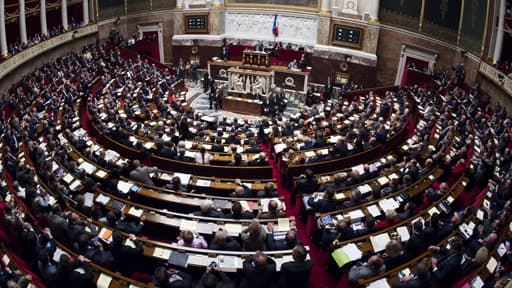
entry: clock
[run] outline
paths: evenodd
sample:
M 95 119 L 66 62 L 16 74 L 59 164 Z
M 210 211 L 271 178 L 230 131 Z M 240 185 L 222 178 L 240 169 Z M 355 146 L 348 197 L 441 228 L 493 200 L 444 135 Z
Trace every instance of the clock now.
M 341 12 L 346 14 L 357 15 L 358 15 L 358 1 L 356 0 L 345 0 L 343 8 Z

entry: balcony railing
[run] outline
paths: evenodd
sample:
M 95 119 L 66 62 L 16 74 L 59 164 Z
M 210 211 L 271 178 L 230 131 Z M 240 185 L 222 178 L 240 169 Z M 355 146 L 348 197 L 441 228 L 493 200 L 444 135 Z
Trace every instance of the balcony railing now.
M 505 92 L 511 96 L 512 96 L 512 78 L 509 77 L 505 74 L 494 67 L 482 61 L 480 65 L 479 71 L 485 76 L 494 82 L 501 87 Z
M 73 30 L 51 38 L 38 44 L 24 50 L 16 54 L 10 58 L 6 60 L 0 64 L 0 79 L 2 79 L 9 73 L 19 66 L 39 55 L 45 52 L 53 49 L 63 44 L 71 41 L 77 38 L 84 37 L 91 34 L 97 33 L 98 29 L 97 24 L 93 24 L 77 29 Z

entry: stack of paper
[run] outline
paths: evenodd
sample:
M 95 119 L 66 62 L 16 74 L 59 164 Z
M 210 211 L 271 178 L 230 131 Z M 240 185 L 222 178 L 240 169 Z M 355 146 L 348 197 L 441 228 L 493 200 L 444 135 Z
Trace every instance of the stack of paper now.
M 372 245 L 373 251 L 376 253 L 385 250 L 386 243 L 387 244 L 390 240 L 390 238 L 388 234 L 387 233 L 383 233 L 375 236 L 370 236 L 370 240 Z
M 197 223 L 199 222 L 190 220 L 183 219 L 181 220 L 180 229 L 182 231 L 187 230 L 192 231 L 196 231 Z
M 382 279 L 377 280 L 371 283 L 366 287 L 368 288 L 390 288 L 389 283 L 388 283 L 386 278 L 382 278 Z
M 362 257 L 362 253 L 359 249 L 353 242 L 342 247 L 337 249 L 333 252 L 332 251 L 331 255 L 340 268 L 341 267 L 348 263 L 356 260 L 361 258 Z

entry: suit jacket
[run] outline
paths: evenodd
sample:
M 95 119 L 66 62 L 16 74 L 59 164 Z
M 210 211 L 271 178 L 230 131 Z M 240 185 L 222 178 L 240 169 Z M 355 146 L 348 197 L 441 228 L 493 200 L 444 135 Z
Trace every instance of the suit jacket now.
M 442 287 L 449 287 L 458 280 L 461 273 L 461 268 L 460 264 L 463 256 L 461 252 L 458 254 L 451 254 L 445 257 L 445 258 L 438 262 L 437 268 L 432 273 L 432 278 L 434 283 L 438 284 Z M 443 254 L 446 253 L 446 249 L 442 249 L 439 251 Z
M 268 261 L 265 267 L 261 270 L 256 268 L 253 264 L 253 260 L 245 260 L 243 263 L 243 274 L 244 276 L 241 282 L 241 288 L 254 288 L 271 287 L 274 282 L 274 275 L 276 271 L 276 266 L 275 261 L 268 257 Z
M 149 174 L 155 172 L 159 170 L 155 167 L 139 167 L 134 170 L 130 172 L 130 176 L 133 180 L 141 182 L 148 185 L 154 185 L 154 184 Z
M 309 260 L 303 262 L 298 262 L 294 261 L 283 263 L 281 267 L 281 277 L 279 283 L 279 288 L 307 288 L 310 276 L 310 273 L 313 266 L 313 261 Z
M 405 281 L 403 282 L 399 281 L 395 282 L 392 286 L 394 288 L 427 288 L 432 286 L 431 282 L 431 278 L 429 274 L 428 276 L 424 278 L 420 278 L 416 277 L 413 279 L 409 281 Z
M 307 204 L 312 208 L 314 212 L 325 213 L 333 211 L 335 211 L 337 207 L 336 202 L 334 199 L 320 199 L 316 200 L 312 197 L 308 199 Z

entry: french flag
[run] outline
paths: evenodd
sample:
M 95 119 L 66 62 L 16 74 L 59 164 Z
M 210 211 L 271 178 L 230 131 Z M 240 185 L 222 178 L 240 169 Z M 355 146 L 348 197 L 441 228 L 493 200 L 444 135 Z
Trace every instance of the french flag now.
M 279 31 L 277 21 L 277 16 L 279 15 L 275 14 L 274 16 L 274 20 L 272 30 L 272 34 L 273 32 L 274 37 L 278 37 L 279 33 Z

